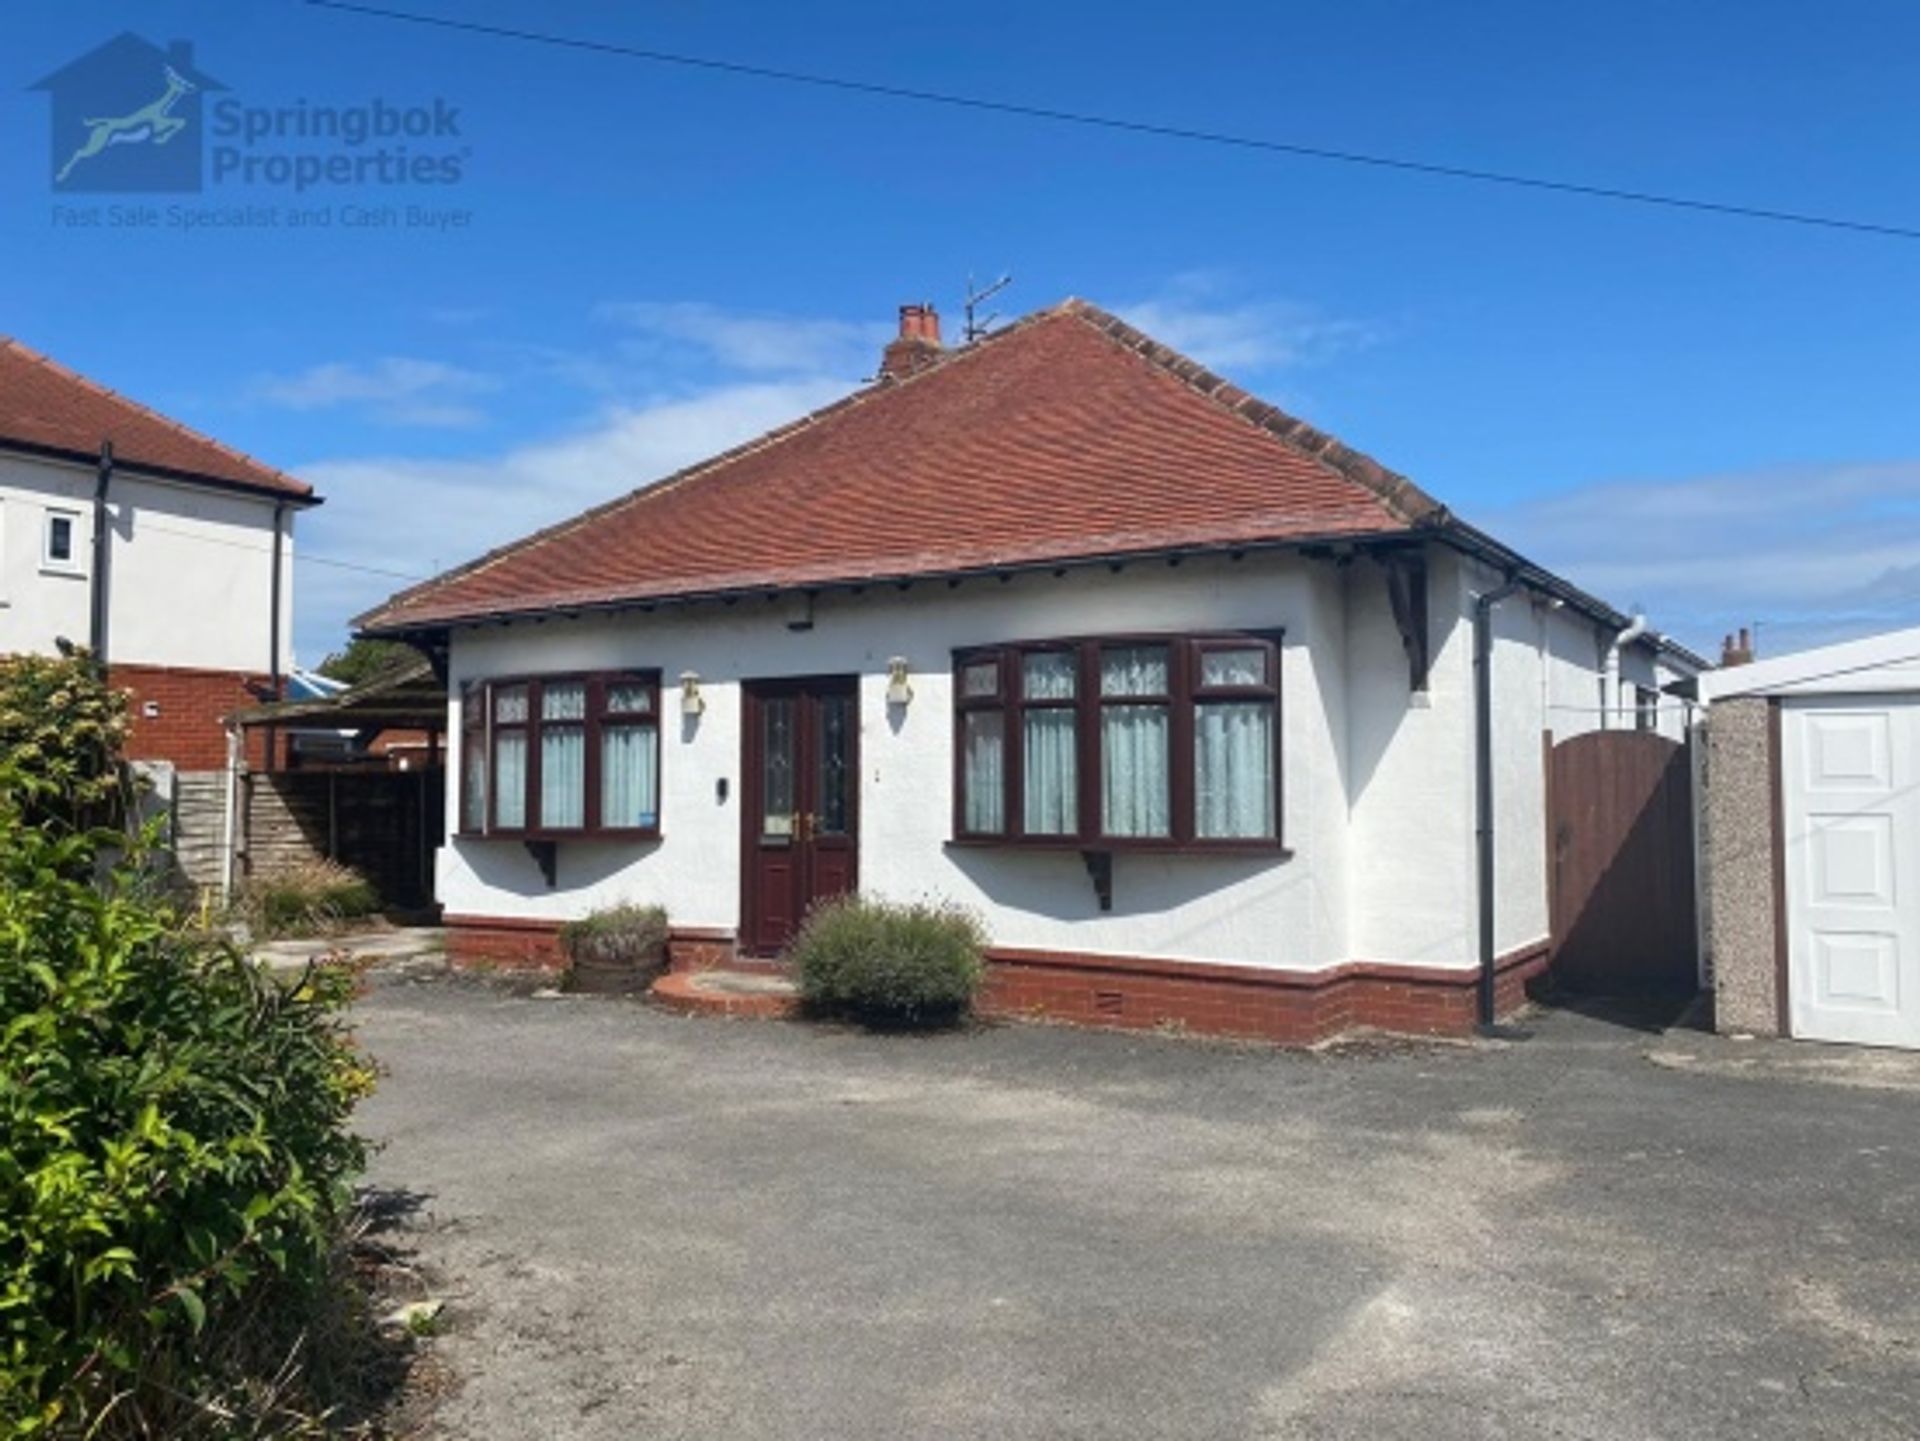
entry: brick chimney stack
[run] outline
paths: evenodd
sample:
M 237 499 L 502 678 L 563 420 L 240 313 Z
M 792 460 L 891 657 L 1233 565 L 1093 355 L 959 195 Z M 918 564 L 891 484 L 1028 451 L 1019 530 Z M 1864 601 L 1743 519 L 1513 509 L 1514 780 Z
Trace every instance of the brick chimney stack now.
M 1736 635 L 1730 634 L 1724 638 L 1720 666 L 1724 668 L 1747 664 L 1753 662 L 1754 656 L 1749 629 L 1742 626 Z
M 881 378 L 894 380 L 903 379 L 928 365 L 942 354 L 939 318 L 935 307 L 929 302 L 903 304 L 899 310 L 899 330 L 897 338 L 888 344 L 883 353 L 880 371 Z

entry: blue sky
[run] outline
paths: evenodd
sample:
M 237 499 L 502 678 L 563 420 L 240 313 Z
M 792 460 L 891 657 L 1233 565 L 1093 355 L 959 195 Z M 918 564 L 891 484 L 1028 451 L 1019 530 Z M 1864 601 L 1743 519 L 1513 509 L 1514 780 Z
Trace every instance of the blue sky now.
M 870 373 L 899 301 L 931 298 L 955 329 L 966 276 L 1013 272 L 1008 315 L 1077 293 L 1109 306 L 1394 467 L 1535 557 L 1702 648 L 1754 619 L 1770 652 L 1920 619 L 1920 242 L 1769 225 L 1479 186 L 777 85 L 377 21 L 280 0 L 13 0 L 0 109 L 0 330 L 320 485 L 329 503 L 301 522 L 296 649 L 310 663 L 343 640 L 347 618 L 401 584 L 656 476 L 842 392 Z M 1920 52 L 1920 11 L 1898 0 L 1785 3 L 1154 5 L 725 4 L 704 0 L 395 0 L 397 7 L 720 58 L 1450 163 L 1920 226 L 1911 55 Z M 195 62 L 247 106 L 445 103 L 458 108 L 464 179 L 442 186 L 211 186 L 194 204 L 327 207 L 330 228 L 74 228 L 53 224 L 46 97 L 25 86 L 125 29 L 195 43 Z M 461 231 L 347 225 L 348 206 L 468 210 Z

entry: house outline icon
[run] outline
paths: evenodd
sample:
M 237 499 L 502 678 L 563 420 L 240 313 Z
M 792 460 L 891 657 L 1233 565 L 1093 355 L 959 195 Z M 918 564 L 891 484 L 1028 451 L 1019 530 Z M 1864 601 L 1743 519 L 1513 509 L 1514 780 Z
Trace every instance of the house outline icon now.
M 163 48 L 132 32 L 122 33 L 27 87 L 49 93 L 51 104 L 49 183 L 56 193 L 175 193 L 200 191 L 203 181 L 202 111 L 205 95 L 229 88 L 194 65 L 192 42 L 176 39 Z

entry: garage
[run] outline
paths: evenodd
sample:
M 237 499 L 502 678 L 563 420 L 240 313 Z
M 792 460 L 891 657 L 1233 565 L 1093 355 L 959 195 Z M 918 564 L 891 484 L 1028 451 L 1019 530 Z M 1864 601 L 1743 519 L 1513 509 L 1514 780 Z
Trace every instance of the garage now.
M 1713 982 L 1716 1025 L 1725 1032 L 1791 1036 L 1805 1040 L 1920 1049 L 1920 628 L 1721 669 L 1701 678 L 1706 740 L 1700 823 L 1704 942 Z

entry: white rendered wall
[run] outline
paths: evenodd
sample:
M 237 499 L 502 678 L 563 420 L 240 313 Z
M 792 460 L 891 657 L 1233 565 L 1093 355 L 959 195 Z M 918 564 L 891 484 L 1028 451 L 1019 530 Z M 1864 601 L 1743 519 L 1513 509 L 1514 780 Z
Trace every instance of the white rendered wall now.
M 121 471 L 110 486 L 109 659 L 118 663 L 266 673 L 271 661 L 273 501 L 156 480 Z M 52 652 L 59 636 L 83 645 L 89 640 L 94 475 L 91 468 L 0 454 L 0 652 Z M 55 508 L 75 514 L 74 568 L 69 572 L 51 570 L 42 563 L 47 514 Z M 293 513 L 288 511 L 282 563 L 282 664 L 291 660 Z
M 1344 663 L 1338 575 L 1327 562 L 1252 557 L 1068 574 L 921 586 L 821 599 L 812 631 L 788 632 L 782 605 L 762 603 L 458 631 L 451 653 L 453 687 L 473 678 L 623 666 L 659 668 L 668 684 L 662 763 L 662 841 L 650 846 L 567 842 L 560 847 L 558 885 L 550 890 L 518 842 L 454 839 L 440 853 L 438 894 L 449 914 L 560 919 L 620 900 L 662 903 L 678 925 L 736 928 L 740 913 L 741 679 L 855 672 L 861 674 L 860 886 L 872 895 L 950 898 L 981 912 L 997 945 L 1316 969 L 1348 959 L 1347 844 L 1339 693 Z M 962 645 L 1090 634 L 1282 627 L 1283 835 L 1292 857 L 1115 856 L 1112 912 L 1101 913 L 1079 854 L 948 846 L 952 811 L 951 650 Z M 697 722 L 684 722 L 672 702 L 672 679 L 683 670 L 697 671 L 708 707 Z M 914 699 L 903 711 L 884 704 L 886 659 L 897 653 L 910 658 Z M 450 775 L 459 776 L 457 716 L 450 729 Z M 728 800 L 717 800 L 716 781 L 729 779 Z M 449 786 L 451 830 L 459 787 Z

